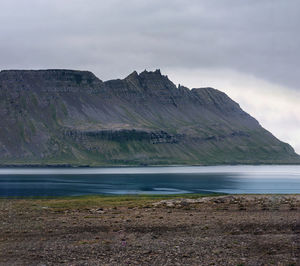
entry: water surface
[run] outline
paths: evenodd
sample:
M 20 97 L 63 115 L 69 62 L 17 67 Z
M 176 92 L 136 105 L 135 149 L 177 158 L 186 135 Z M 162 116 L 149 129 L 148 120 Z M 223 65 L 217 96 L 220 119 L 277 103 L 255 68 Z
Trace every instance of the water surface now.
M 94 194 L 165 194 L 192 193 L 230 193 L 234 194 L 247 193 L 273 193 L 278 194 L 287 193 L 289 194 L 300 193 L 300 166 L 217 166 L 195 167 L 141 167 L 119 168 L 76 168 L 69 169 L 51 168 L 33 169 L 27 168 L 23 169 L 17 168 L 0 169 L 0 196 L 68 196 Z

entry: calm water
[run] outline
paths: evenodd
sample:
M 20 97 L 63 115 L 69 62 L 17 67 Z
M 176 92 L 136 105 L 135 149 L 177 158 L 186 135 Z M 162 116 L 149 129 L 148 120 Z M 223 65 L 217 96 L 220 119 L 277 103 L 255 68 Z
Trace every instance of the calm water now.
M 60 196 L 94 194 L 164 194 L 221 192 L 227 193 L 300 193 L 300 166 L 215 166 L 211 167 L 155 167 L 133 168 L 90 168 L 68 169 L 48 168 L 50 169 L 0 169 L 0 196 Z

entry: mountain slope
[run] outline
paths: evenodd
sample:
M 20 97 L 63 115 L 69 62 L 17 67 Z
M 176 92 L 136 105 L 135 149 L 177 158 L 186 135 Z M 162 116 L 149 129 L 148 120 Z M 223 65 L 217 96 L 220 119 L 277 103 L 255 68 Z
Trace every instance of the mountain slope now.
M 289 145 L 278 140 L 270 133 L 261 127 L 257 121 L 245 112 L 223 92 L 210 88 L 189 89 L 182 86 L 177 87 L 165 76 L 161 75 L 160 71 L 138 73 L 134 72 L 124 79 L 120 79 L 103 82 L 90 72 L 69 70 L 11 70 L 0 72 L 0 164 L 45 164 L 98 165 L 189 164 L 269 163 L 300 163 L 299 157 Z

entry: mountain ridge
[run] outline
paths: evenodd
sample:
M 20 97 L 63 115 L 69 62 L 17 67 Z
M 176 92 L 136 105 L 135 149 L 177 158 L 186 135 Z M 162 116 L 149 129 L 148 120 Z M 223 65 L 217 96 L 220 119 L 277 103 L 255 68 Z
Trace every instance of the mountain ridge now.
M 1 70 L 0 75 L 0 127 L 0 165 L 18 164 L 57 165 L 61 164 L 98 166 L 109 165 L 148 165 L 193 164 L 203 165 L 212 164 L 300 163 L 300 159 L 291 146 L 278 140 L 272 134 L 261 127 L 258 121 L 242 110 L 239 105 L 222 92 L 212 88 L 197 88 L 189 89 L 181 85 L 177 86 L 158 70 L 138 73 L 134 71 L 123 79 L 103 81 L 89 71 L 84 71 L 61 69 L 49 69 L 47 70 Z

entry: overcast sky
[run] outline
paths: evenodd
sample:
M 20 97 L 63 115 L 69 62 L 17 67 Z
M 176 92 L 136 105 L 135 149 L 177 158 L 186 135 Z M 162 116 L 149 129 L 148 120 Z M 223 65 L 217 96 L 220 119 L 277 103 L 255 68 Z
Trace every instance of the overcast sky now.
M 159 68 L 175 82 L 191 87 L 212 86 L 225 92 L 240 104 L 243 109 L 258 119 L 262 125 L 279 138 L 291 144 L 300 154 L 300 62 L 300 33 L 299 0 L 129 0 L 0 0 L 0 69 L 68 68 L 92 71 L 102 80 L 124 77 L 134 70 L 141 71 L 145 69 L 152 70 Z

